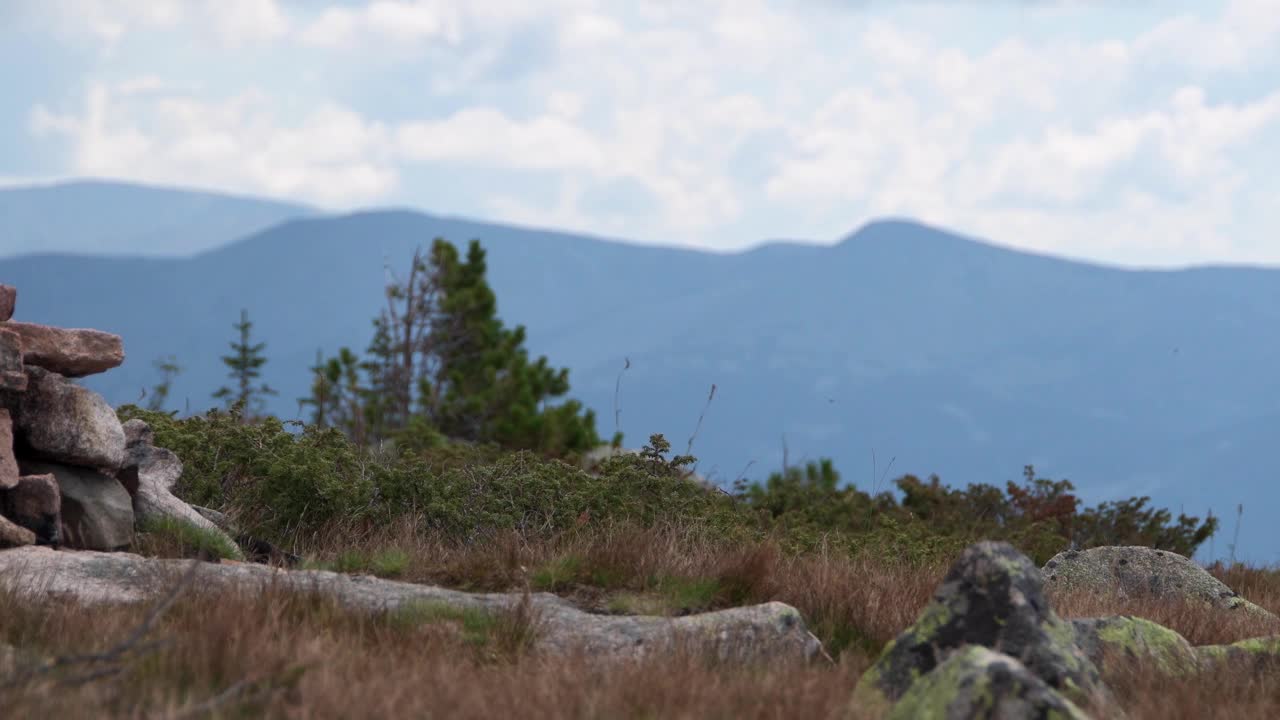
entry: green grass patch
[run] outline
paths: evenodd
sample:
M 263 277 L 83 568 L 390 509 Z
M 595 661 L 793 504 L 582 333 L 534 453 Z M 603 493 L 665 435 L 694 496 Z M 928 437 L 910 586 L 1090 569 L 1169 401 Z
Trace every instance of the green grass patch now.
M 553 592 L 568 589 L 571 585 L 580 581 L 584 563 L 581 557 L 574 555 L 565 555 L 554 559 L 534 570 L 530 579 L 532 587 L 538 590 Z
M 244 556 L 239 547 L 223 534 L 177 518 L 152 516 L 145 519 L 139 525 L 133 548 L 143 555 L 174 557 L 211 557 L 230 560 L 243 560 Z
M 673 614 L 690 613 L 712 609 L 721 593 L 721 583 L 715 578 L 688 578 L 667 576 L 658 581 L 657 590 Z
M 387 619 L 390 624 L 396 627 L 409 628 L 430 624 L 447 623 L 455 623 L 459 625 L 467 642 L 476 645 L 486 645 L 498 624 L 498 619 L 492 612 L 478 608 L 465 608 L 438 601 L 421 600 L 404 603 L 388 613 Z
M 310 561 L 303 566 L 309 569 L 314 569 L 351 574 L 366 574 L 384 578 L 394 578 L 404 576 L 412 557 L 408 553 L 398 548 L 387 548 L 373 552 L 354 550 L 344 551 L 331 561 Z

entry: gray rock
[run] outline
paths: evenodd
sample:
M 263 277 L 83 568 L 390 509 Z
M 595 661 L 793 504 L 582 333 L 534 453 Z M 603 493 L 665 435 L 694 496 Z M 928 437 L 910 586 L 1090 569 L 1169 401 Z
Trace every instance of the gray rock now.
M 127 447 L 125 465 L 116 476 L 132 498 L 135 520 L 141 526 L 150 520 L 166 518 L 184 522 L 202 530 L 222 537 L 231 548 L 237 547 L 236 542 L 213 522 L 171 492 L 173 487 L 182 474 L 183 466 L 176 454 L 169 450 L 150 446 L 148 439 L 152 433 L 141 420 L 132 420 L 124 424 L 126 435 L 132 435 L 135 441 Z
M 1195 648 L 1195 653 L 1203 668 L 1214 668 L 1226 664 L 1231 670 L 1258 673 L 1272 673 L 1280 669 L 1280 635 L 1266 637 L 1252 638 L 1225 645 L 1200 646 Z
M 1112 663 L 1126 664 L 1141 662 L 1170 676 L 1178 676 L 1197 671 L 1199 665 L 1195 648 L 1177 632 L 1144 618 L 1122 615 L 1103 618 L 1076 619 L 1071 621 L 1077 644 L 1105 676 Z
M 137 444 L 154 445 L 154 433 L 149 424 L 139 418 L 134 418 L 123 423 L 122 428 L 125 434 L 126 448 Z
M 967 645 L 980 645 L 1016 659 L 1044 683 L 1079 702 L 1106 692 L 1096 667 L 1075 644 L 1072 626 L 1053 613 L 1045 599 L 1041 574 L 1033 564 L 1008 543 L 980 542 L 967 548 L 949 571 L 933 599 L 914 624 L 892 641 L 858 683 L 854 701 L 870 707 L 886 707 L 899 700 L 911 687 L 912 683 L 945 662 L 951 653 Z
M 135 520 L 131 497 L 120 482 L 113 478 L 91 469 L 46 462 L 23 461 L 21 465 L 26 474 L 52 474 L 56 480 L 60 491 L 62 524 L 61 533 L 63 543 L 69 547 L 96 550 L 115 550 L 127 547 L 132 543 Z
M 677 645 L 710 653 L 725 661 L 758 662 L 819 659 L 823 656 L 820 643 L 807 629 L 797 610 L 786 604 L 775 602 L 677 618 L 594 615 L 575 608 L 568 601 L 548 593 L 532 593 L 528 599 L 539 624 L 533 649 L 551 654 L 584 654 L 593 658 L 636 658 Z M 128 553 L 64 552 L 32 546 L 0 552 L 0 584 L 37 603 L 52 595 L 91 604 L 143 603 L 165 592 L 188 566 L 188 561 L 147 558 Z M 372 611 L 412 610 L 416 605 L 442 604 L 453 608 L 498 611 L 509 610 L 521 601 L 521 595 L 503 593 L 475 594 L 429 586 L 315 570 L 286 570 L 248 563 L 203 563 L 198 569 L 194 588 L 257 590 L 270 585 L 288 590 L 322 593 L 353 609 Z
M 35 367 L 28 367 L 29 386 L 25 392 L 7 397 L 13 418 L 18 446 L 27 448 L 36 456 L 58 462 L 115 471 L 123 465 L 125 450 L 125 441 L 123 429 L 113 409 L 100 395 L 65 379 L 60 375 Z
M 890 720 L 997 720 L 1031 718 L 1059 718 L 1063 720 L 1087 720 L 1088 716 L 1069 700 L 1051 687 L 1015 659 L 980 646 L 969 645 L 951 654 L 946 661 L 914 683 L 887 715 Z
M 57 546 L 61 541 L 61 494 L 55 477 L 51 474 L 23 475 L 14 488 L 0 492 L 0 512 L 17 524 L 33 532 L 36 543 Z
M 1177 553 L 1140 546 L 1102 546 L 1081 551 L 1075 550 L 1059 553 L 1049 560 L 1042 570 L 1047 585 L 1056 592 L 1082 592 L 1138 599 L 1201 601 L 1223 609 L 1254 613 L 1260 616 L 1275 618 L 1271 613 L 1247 601 L 1196 563 Z

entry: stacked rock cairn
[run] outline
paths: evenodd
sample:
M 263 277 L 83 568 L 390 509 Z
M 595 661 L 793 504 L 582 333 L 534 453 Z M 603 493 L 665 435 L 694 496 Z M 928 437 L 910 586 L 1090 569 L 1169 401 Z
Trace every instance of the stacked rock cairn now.
M 76 383 L 74 379 L 108 371 L 125 361 L 121 336 L 90 329 L 67 329 L 12 320 L 17 298 L 16 288 L 0 284 L 0 548 L 37 544 L 73 549 L 111 551 L 126 549 L 133 543 L 135 526 L 150 518 L 174 518 L 220 534 L 216 525 L 170 493 L 183 468 L 173 452 L 153 446 L 151 429 L 139 419 L 122 424 L 104 397 Z

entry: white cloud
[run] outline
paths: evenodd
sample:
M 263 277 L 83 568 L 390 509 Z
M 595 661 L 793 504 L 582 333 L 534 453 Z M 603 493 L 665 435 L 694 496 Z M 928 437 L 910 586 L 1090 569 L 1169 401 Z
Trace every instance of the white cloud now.
M 226 74 L 207 84 L 222 90 L 176 89 L 164 68 L 89 76 L 84 108 L 54 110 L 50 101 L 31 111 L 29 128 L 47 141 L 70 139 L 77 171 L 184 183 L 193 178 L 223 187 L 347 205 L 386 197 L 427 198 L 400 177 L 439 177 L 459 169 L 493 176 L 494 192 L 452 212 L 722 248 L 779 236 L 832 239 L 877 214 L 906 215 L 1036 249 L 1157 264 L 1204 257 L 1280 257 L 1280 248 L 1239 239 L 1263 235 L 1280 179 L 1259 169 L 1259 156 L 1280 150 L 1280 17 L 1274 0 L 1223 0 L 1220 10 L 1177 15 L 1143 6 L 1146 27 L 1113 29 L 1108 8 L 1079 3 L 1051 10 L 1017 10 L 980 4 L 942 14 L 888 2 L 846 11 L 757 0 L 665 1 L 380 0 L 339 6 L 242 0 L 215 22 L 208 13 L 221 3 L 57 0 L 61 12 L 103 38 L 159 29 L 218 36 L 223 46 L 256 41 L 266 57 L 313 71 L 305 91 L 280 79 L 251 79 L 259 91 L 238 90 Z M 404 79 L 385 100 L 357 87 L 376 73 Z M 1017 11 L 1019 20 L 997 35 L 963 27 Z M 599 203 L 601 187 L 635 195 L 641 202 Z M 1052 26 L 1029 30 L 1036 13 L 1052 13 Z
M 361 8 L 328 8 L 302 32 L 303 42 L 320 47 L 349 48 L 372 42 L 390 41 L 407 43 L 430 39 L 438 39 L 453 43 L 458 42 L 458 14 L 443 5 L 432 3 L 413 3 L 390 0 L 379 0 Z
M 471 108 L 439 121 L 408 123 L 397 130 L 397 144 L 404 156 L 417 161 L 449 161 L 500 168 L 519 169 L 585 171 L 601 175 L 608 171 L 609 163 L 604 151 L 590 134 L 560 114 L 543 115 L 524 122 L 514 121 L 493 108 Z
M 335 207 L 349 207 L 381 197 L 396 186 L 399 174 L 388 159 L 390 135 L 382 125 L 368 121 L 355 112 L 328 104 L 317 107 L 296 123 L 283 122 L 276 116 L 268 94 L 253 89 L 220 101 L 205 100 L 157 86 L 152 79 L 144 78 L 113 85 L 93 84 L 87 92 L 82 110 L 58 114 L 41 105 L 31 110 L 30 125 L 37 137 L 64 136 L 72 143 L 74 173 L 304 199 Z
M 1139 36 L 1134 44 L 1138 51 L 1168 62 L 1212 69 L 1238 69 L 1246 67 L 1256 55 L 1274 49 L 1280 40 L 1280 9 L 1275 0 L 1229 0 L 1223 12 L 1216 18 L 1206 18 L 1188 13 L 1181 14 L 1166 20 Z
M 98 39 L 107 53 L 112 54 L 128 34 L 170 32 L 180 28 L 197 38 L 212 35 L 228 46 L 272 40 L 288 32 L 290 22 L 276 0 L 16 0 L 36 25 L 73 38 L 86 34 Z

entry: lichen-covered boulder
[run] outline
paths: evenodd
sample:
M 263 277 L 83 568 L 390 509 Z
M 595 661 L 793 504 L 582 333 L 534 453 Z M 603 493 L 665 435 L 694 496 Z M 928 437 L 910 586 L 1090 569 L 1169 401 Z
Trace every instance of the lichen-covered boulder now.
M 1280 670 L 1280 635 L 1248 639 L 1225 645 L 1200 646 L 1195 648 L 1195 653 L 1203 668 L 1211 668 L 1225 663 L 1230 667 L 1254 672 Z
M 861 679 L 854 694 L 855 704 L 881 708 L 898 701 L 917 681 L 946 661 L 951 653 L 968 645 L 979 645 L 1014 658 L 1049 686 L 1078 702 L 1106 692 L 1095 666 L 1075 644 L 1073 627 L 1052 612 L 1045 597 L 1040 571 L 1011 545 L 1001 542 L 981 542 L 967 548 L 949 571 L 933 599 L 914 624 L 892 641 Z
M 90 469 L 51 463 L 22 461 L 23 471 L 30 474 L 53 474 L 60 490 L 62 523 L 61 532 L 63 543 L 71 548 L 108 551 L 125 548 L 132 543 L 135 521 L 131 498 L 123 486 L 114 478 Z
M 56 373 L 32 366 L 25 369 L 30 381 L 25 392 L 5 395 L 4 399 L 13 418 L 16 443 L 37 456 L 52 461 L 113 471 L 119 469 L 124 461 L 125 441 L 123 429 L 113 409 L 99 394 L 71 382 Z
M 914 683 L 887 715 L 890 720 L 972 720 L 1026 718 L 1059 718 L 1063 720 L 1087 720 L 1087 716 L 1072 702 L 1047 684 L 1014 658 L 977 645 L 969 645 L 954 652 L 938 667 Z
M 1075 591 L 1140 599 L 1164 599 L 1186 601 L 1202 601 L 1223 609 L 1246 612 L 1280 621 L 1274 615 L 1246 600 L 1199 565 L 1184 556 L 1172 552 L 1140 546 L 1102 546 L 1081 551 L 1073 550 L 1060 553 L 1051 558 L 1042 569 L 1047 586 L 1056 592 L 1070 592 Z
M 1109 663 L 1132 661 L 1143 662 L 1168 675 L 1182 675 L 1193 672 L 1199 667 L 1196 649 L 1179 633 L 1144 618 L 1122 615 L 1110 617 L 1072 620 L 1076 643 L 1095 665 L 1105 674 Z

